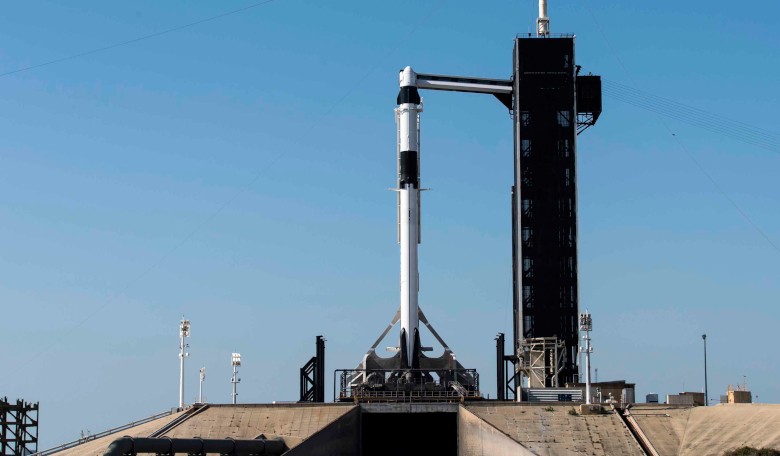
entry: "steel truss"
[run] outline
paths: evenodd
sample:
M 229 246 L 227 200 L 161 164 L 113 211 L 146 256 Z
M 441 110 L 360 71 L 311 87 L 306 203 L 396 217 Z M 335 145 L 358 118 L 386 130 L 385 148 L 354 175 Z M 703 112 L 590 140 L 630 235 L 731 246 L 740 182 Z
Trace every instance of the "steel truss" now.
M 2 448 L 2 456 L 25 456 L 37 452 L 38 446 L 38 423 L 39 403 L 27 403 L 19 399 L 14 403 L 10 403 L 6 397 L 0 400 L 0 448 Z

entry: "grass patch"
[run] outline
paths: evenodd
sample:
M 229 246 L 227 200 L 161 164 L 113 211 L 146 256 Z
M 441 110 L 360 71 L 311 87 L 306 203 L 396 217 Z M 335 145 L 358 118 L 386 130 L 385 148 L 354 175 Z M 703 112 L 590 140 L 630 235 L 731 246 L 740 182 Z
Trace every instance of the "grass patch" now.
M 544 410 L 550 412 L 554 411 L 554 408 L 551 406 L 547 406 L 549 407 L 544 408 Z
M 568 412 L 569 415 L 576 416 L 578 415 L 577 411 L 573 408 L 571 408 Z

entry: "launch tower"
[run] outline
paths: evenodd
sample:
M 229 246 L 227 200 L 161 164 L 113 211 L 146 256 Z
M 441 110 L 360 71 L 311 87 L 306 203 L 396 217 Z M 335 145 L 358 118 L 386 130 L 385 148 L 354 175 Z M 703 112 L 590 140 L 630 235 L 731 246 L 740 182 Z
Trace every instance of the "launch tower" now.
M 386 389 L 387 382 L 392 379 L 413 383 L 428 378 L 432 372 L 465 385 L 467 391 L 478 391 L 478 375 L 462 366 L 426 320 L 419 306 L 417 261 L 420 226 L 420 118 L 423 108 L 418 89 L 481 93 L 495 96 L 510 112 L 514 133 L 512 204 L 513 351 L 503 356 L 503 336 L 499 337 L 497 373 L 504 388 L 500 388 L 496 397 L 520 400 L 522 388 L 560 387 L 579 380 L 579 318 L 577 186 L 577 135 L 595 123 L 601 112 L 601 82 L 598 76 L 580 75 L 581 68 L 575 64 L 575 35 L 551 33 L 546 0 L 540 0 L 536 34 L 517 35 L 514 42 L 511 79 L 496 79 L 417 73 L 410 66 L 400 71 L 396 115 L 397 130 L 398 194 L 398 242 L 401 248 L 400 307 L 391 323 L 366 355 L 357 369 L 343 372 L 342 391 L 349 385 Z M 438 359 L 425 357 L 418 322 L 424 323 L 446 350 Z M 392 327 L 400 321 L 399 345 L 387 349 L 398 352 L 393 358 L 380 358 L 374 350 Z M 513 369 L 507 371 L 506 364 L 511 362 Z

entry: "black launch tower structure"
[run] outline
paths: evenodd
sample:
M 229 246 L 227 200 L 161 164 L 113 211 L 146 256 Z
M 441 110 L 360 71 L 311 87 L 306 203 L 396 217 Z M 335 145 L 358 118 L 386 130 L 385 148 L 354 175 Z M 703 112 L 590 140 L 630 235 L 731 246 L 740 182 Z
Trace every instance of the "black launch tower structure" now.
M 578 380 L 577 353 L 579 342 L 577 175 L 577 134 L 596 122 L 601 112 L 601 82 L 599 76 L 579 76 L 580 67 L 575 64 L 575 39 L 573 35 L 548 35 L 535 37 L 519 35 L 515 40 L 513 59 L 513 111 L 515 146 L 514 162 L 515 180 L 512 209 L 513 227 L 514 345 L 516 356 L 521 350 L 522 340 L 527 338 L 554 337 L 565 343 L 565 352 L 557 374 L 558 385 Z

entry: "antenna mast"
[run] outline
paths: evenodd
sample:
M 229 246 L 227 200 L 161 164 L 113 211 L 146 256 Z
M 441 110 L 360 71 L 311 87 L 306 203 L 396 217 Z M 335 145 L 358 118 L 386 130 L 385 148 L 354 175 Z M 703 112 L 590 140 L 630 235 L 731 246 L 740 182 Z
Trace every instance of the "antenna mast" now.
M 585 342 L 585 347 L 580 346 L 580 352 L 584 352 L 586 356 L 586 404 L 591 404 L 591 391 L 590 368 L 590 354 L 594 351 L 590 346 L 590 338 L 589 334 L 592 329 L 592 319 L 587 309 L 586 312 L 580 314 L 580 330 L 585 334 L 581 337 Z
M 231 364 L 233 368 L 233 375 L 231 379 L 232 386 L 233 390 L 232 394 L 233 398 L 233 404 L 236 404 L 237 396 L 236 388 L 241 379 L 237 377 L 237 367 L 241 366 L 241 357 L 240 353 L 232 353 L 231 360 Z
M 199 403 L 203 403 L 202 388 L 203 381 L 205 380 L 205 366 L 203 366 L 200 370 L 200 377 L 199 398 Z
M 547 15 L 547 0 L 539 0 L 539 16 L 537 19 L 537 37 L 545 37 L 549 36 L 550 31 L 549 26 L 550 21 Z
M 183 318 L 180 323 L 180 352 L 179 356 L 180 360 L 180 382 L 179 405 L 180 409 L 184 407 L 184 358 L 188 357 L 190 353 L 185 353 L 184 349 L 190 346 L 184 343 L 184 339 L 190 337 L 190 321 Z

